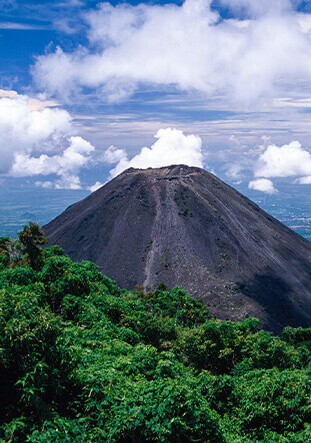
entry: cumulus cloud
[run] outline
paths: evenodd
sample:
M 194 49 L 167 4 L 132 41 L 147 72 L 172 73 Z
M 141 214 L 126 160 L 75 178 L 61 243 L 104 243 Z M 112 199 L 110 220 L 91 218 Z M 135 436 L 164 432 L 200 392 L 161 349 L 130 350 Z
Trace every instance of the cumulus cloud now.
M 55 188 L 54 187 L 54 183 L 51 181 L 36 181 L 35 184 L 35 186 L 40 187 L 47 189 Z
M 311 184 L 311 176 L 305 176 L 307 177 L 303 177 L 299 179 L 298 178 L 298 183 L 303 184 Z
M 311 154 L 305 149 L 301 145 L 298 141 L 294 141 L 286 145 L 279 147 L 275 145 L 269 145 L 265 151 L 259 156 L 259 163 L 255 172 L 256 177 L 282 177 L 305 176 L 311 176 Z
M 59 103 L 51 100 L 41 100 L 34 98 L 29 98 L 28 100 L 28 104 L 29 108 L 33 111 L 38 111 L 48 107 L 54 107 L 59 105 Z
M 79 189 L 82 187 L 77 173 L 81 168 L 87 164 L 90 159 L 90 155 L 95 149 L 89 142 L 78 136 L 73 136 L 69 138 L 69 146 L 59 155 L 50 155 L 42 154 L 38 157 L 31 156 L 29 153 L 16 153 L 11 171 L 11 174 L 15 176 L 21 176 L 48 175 L 55 174 L 61 178 L 55 182 L 55 188 Z
M 134 6 L 124 3 L 113 6 L 109 3 L 102 3 L 95 9 L 84 15 L 87 33 L 88 44 L 72 52 L 65 52 L 60 46 L 53 52 L 39 57 L 33 69 L 34 78 L 38 85 L 52 94 L 66 94 L 70 91 L 85 88 L 97 88 L 101 95 L 114 100 L 130 94 L 142 84 L 161 85 L 172 85 L 183 90 L 199 90 L 208 95 L 222 95 L 230 99 L 250 103 L 262 97 L 284 94 L 290 89 L 309 88 L 311 84 L 311 42 L 309 28 L 299 14 L 292 11 L 287 0 L 241 0 L 225 1 L 231 8 L 248 10 L 251 20 L 223 19 L 212 9 L 210 0 L 187 0 L 180 6 L 172 4 L 161 5 L 141 4 Z
M 125 151 L 124 150 L 119 148 L 112 145 L 105 151 L 103 160 L 107 163 L 112 164 L 121 162 L 123 160 L 127 159 L 127 155 Z
M 144 146 L 141 150 L 140 153 L 129 159 L 125 151 L 112 146 L 106 151 L 105 158 L 107 163 L 118 163 L 110 172 L 110 176 L 114 177 L 130 167 L 138 168 L 159 167 L 168 166 L 174 164 L 183 164 L 191 166 L 203 167 L 202 142 L 200 137 L 195 135 L 184 135 L 182 131 L 175 129 L 168 128 L 164 129 L 160 129 L 154 137 L 158 140 L 149 148 Z
M 279 191 L 275 188 L 272 181 L 268 179 L 262 178 L 260 179 L 259 179 L 252 181 L 249 182 L 248 188 L 251 189 L 263 192 L 269 194 L 273 194 Z
M 226 165 L 226 172 L 225 172 L 227 177 L 235 181 L 237 184 L 241 182 L 241 178 L 244 178 L 243 171 L 244 168 L 242 164 L 232 163 L 234 164 Z
M 91 186 L 87 188 L 92 192 L 95 192 L 96 191 L 104 185 L 105 184 L 99 181 L 97 181 Z
M 16 176 L 30 176 L 55 174 L 58 178 L 54 185 L 58 187 L 64 187 L 77 190 L 81 185 L 78 175 L 79 170 L 87 164 L 94 149 L 92 145 L 81 137 L 73 135 L 72 118 L 67 111 L 57 108 L 49 108 L 55 106 L 55 102 L 48 102 L 32 99 L 24 95 L 20 95 L 13 91 L 2 91 L 0 93 L 0 174 L 8 174 Z M 41 182 L 36 183 L 49 187 L 51 182 Z
M 290 143 L 279 147 L 270 143 L 259 156 L 254 172 L 255 177 L 261 177 L 249 183 L 249 188 L 265 192 L 271 194 L 277 192 L 270 178 L 275 178 L 298 177 L 294 182 L 301 184 L 311 184 L 311 157 L 310 152 L 303 148 L 298 141 L 293 141 Z M 270 141 L 269 139 L 265 141 Z
M 19 95 L 18 94 L 16 91 L 12 90 L 6 90 L 0 89 L 0 98 L 15 98 Z

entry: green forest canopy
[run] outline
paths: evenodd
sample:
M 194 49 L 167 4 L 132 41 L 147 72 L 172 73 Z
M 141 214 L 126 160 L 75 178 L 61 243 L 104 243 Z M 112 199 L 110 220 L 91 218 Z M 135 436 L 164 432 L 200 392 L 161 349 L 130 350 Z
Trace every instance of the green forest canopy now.
M 190 297 L 180 288 L 168 290 L 162 285 L 152 292 L 122 290 L 90 262 L 73 263 L 58 246 L 40 249 L 46 240 L 37 224 L 31 224 L 21 232 L 16 242 L 8 238 L 0 238 L 0 378 L 1 386 L 0 409 L 0 438 L 4 442 L 176 442 L 311 442 L 311 329 L 285 328 L 280 338 L 260 329 L 260 321 L 250 318 L 242 322 L 227 322 L 209 318 L 207 309 L 201 302 Z

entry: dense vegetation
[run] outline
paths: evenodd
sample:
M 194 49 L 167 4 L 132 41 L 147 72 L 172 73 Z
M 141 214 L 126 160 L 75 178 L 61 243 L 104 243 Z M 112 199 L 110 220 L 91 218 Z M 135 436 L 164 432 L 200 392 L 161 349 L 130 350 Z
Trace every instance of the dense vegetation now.
M 41 250 L 39 246 L 46 241 L 39 227 L 34 223 L 24 229 L 16 242 L 6 238 L 0 239 L 0 381 L 1 385 L 0 408 L 0 439 L 5 442 L 234 442 L 311 442 L 311 329 L 285 329 L 280 338 L 260 329 L 257 319 L 248 319 L 243 322 L 226 322 L 208 318 L 208 311 L 200 301 L 192 299 L 180 288 L 168 290 L 162 285 L 152 292 L 122 290 L 89 262 L 73 263 L 58 246 Z

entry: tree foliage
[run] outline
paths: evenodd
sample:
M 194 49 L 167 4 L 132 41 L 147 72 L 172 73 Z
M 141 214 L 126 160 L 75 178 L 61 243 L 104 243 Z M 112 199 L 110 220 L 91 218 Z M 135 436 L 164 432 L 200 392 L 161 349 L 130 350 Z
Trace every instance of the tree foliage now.
M 19 233 L 18 238 L 24 252 L 28 260 L 30 266 L 34 269 L 39 270 L 43 264 L 42 257 L 42 251 L 39 247 L 47 243 L 48 239 L 44 235 L 43 231 L 37 223 L 33 222 L 29 222 L 29 226 L 24 226 L 23 230 Z
M 163 285 L 151 292 L 122 290 L 112 280 L 101 274 L 96 266 L 89 262 L 73 263 L 58 246 L 40 250 L 45 241 L 41 228 L 31 225 L 19 235 L 22 254 L 13 267 L 10 255 L 15 244 L 9 239 L 1 240 L 0 295 L 0 439 L 6 442 L 195 442 L 311 442 L 311 372 L 310 357 L 311 329 L 285 328 L 280 338 L 260 329 L 259 321 L 251 318 L 241 322 L 227 322 L 209 318 L 207 309 L 201 302 L 190 297 L 180 287 L 169 290 Z

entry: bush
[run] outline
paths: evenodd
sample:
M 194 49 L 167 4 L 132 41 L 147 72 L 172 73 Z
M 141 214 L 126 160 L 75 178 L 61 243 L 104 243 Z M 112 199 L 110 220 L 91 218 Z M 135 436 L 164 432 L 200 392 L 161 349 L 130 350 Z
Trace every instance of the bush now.
M 20 266 L 10 269 L 6 269 L 1 272 L 1 281 L 6 283 L 10 285 L 28 285 L 36 281 L 37 280 L 37 276 L 34 270 L 31 268 L 27 266 Z
M 295 370 L 294 371 L 288 370 L 279 372 L 277 369 L 271 369 L 266 371 L 262 370 L 253 371 L 240 378 L 235 378 L 235 387 L 236 405 L 232 411 L 234 421 L 237 427 L 254 439 L 263 439 L 265 431 L 272 431 L 282 435 L 302 430 L 305 424 L 310 422 L 311 404 L 311 390 L 310 377 L 308 373 Z
M 311 437 L 310 329 L 285 328 L 281 338 L 262 330 L 257 319 L 248 319 L 242 322 L 226 322 L 208 318 L 208 312 L 201 302 L 190 297 L 180 287 L 169 290 L 163 285 L 152 292 L 122 290 L 111 280 L 100 273 L 98 267 L 89 262 L 74 263 L 57 247 L 50 247 L 40 253 L 41 266 L 27 266 L 26 252 L 12 268 L 0 267 L 0 380 L 2 391 L 0 398 L 0 439 L 9 442 L 148 442 L 248 442 L 252 441 L 291 442 L 308 442 Z M 11 247 L 12 243 L 5 240 L 2 247 Z

